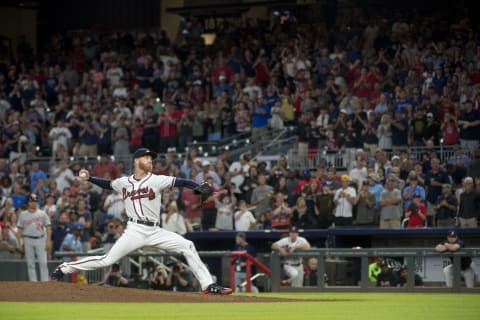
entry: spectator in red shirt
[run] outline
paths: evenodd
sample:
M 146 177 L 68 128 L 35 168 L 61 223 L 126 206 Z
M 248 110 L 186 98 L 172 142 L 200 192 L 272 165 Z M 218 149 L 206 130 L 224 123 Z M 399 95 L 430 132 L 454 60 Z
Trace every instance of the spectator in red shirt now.
M 311 177 L 311 173 L 309 169 L 304 169 L 302 173 L 302 179 L 298 184 L 296 189 L 297 195 L 300 195 L 302 192 L 304 186 L 312 183 L 316 183 L 318 188 L 320 188 L 321 185 L 319 180 L 315 178 Z
M 106 154 L 102 154 L 100 158 L 100 159 L 99 163 L 95 164 L 93 168 L 92 169 L 92 173 L 99 177 L 104 177 L 107 172 L 108 174 L 111 179 L 115 179 L 119 177 L 119 171 L 116 165 L 111 161 L 110 160 Z
M 201 221 L 202 219 L 202 204 L 200 195 L 194 194 L 193 190 L 187 188 L 183 188 L 181 195 L 181 199 L 184 206 L 184 216 L 187 223 L 189 229 L 196 230 L 202 230 L 202 225 Z
M 406 212 L 405 215 L 406 218 L 409 218 L 407 227 L 410 228 L 421 228 L 425 226 L 426 216 L 426 210 L 425 206 L 421 203 L 421 195 L 417 193 L 413 195 L 413 200 L 412 204 L 408 207 Z
M 381 79 L 381 77 L 375 66 L 370 66 L 370 68 L 363 67 L 361 70 L 360 75 L 357 75 L 354 82 L 354 91 L 356 92 L 356 96 L 363 98 L 371 97 L 370 96 L 374 88 L 374 86 L 378 79 Z
M 169 102 L 165 105 L 165 110 L 159 115 L 157 123 L 158 127 L 157 128 L 159 136 L 159 146 L 160 152 L 166 152 L 169 147 L 177 147 L 177 123 L 181 117 L 182 112 L 176 109 L 176 107 L 173 103 Z
M 130 129 L 131 133 L 130 139 L 129 142 L 129 148 L 131 153 L 134 153 L 137 149 L 141 147 L 144 133 L 144 129 L 139 118 L 136 118 L 133 123 Z
M 230 82 L 233 75 L 233 71 L 230 66 L 227 65 L 223 56 L 219 55 L 218 61 L 217 65 L 213 68 L 212 77 L 212 82 L 215 86 L 219 81 L 219 77 L 220 75 L 224 75 L 226 79 L 227 82 Z

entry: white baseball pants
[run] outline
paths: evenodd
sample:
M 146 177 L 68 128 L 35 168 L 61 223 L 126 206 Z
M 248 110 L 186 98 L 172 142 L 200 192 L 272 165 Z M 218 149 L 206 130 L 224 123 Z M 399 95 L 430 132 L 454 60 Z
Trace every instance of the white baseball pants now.
M 285 273 L 288 277 L 287 281 L 288 281 L 291 287 L 303 287 L 304 274 L 303 265 L 303 264 L 297 265 L 299 266 L 295 265 L 284 264 L 283 268 Z
M 40 268 L 40 281 L 48 281 L 47 253 L 46 250 L 45 238 L 34 239 L 26 237 L 23 237 L 24 243 L 25 257 L 27 264 L 27 268 L 28 272 L 29 280 L 33 282 L 37 282 L 37 276 L 35 260 L 35 256 L 37 257 Z
M 97 269 L 111 265 L 134 250 L 147 246 L 154 247 L 176 253 L 182 254 L 185 258 L 194 275 L 198 280 L 203 290 L 214 282 L 212 277 L 207 268 L 201 260 L 193 243 L 177 234 L 158 227 L 148 226 L 141 225 L 133 222 L 128 222 L 127 227 L 124 233 L 115 243 L 108 253 L 103 256 L 90 256 L 74 262 L 63 263 L 60 267 L 63 273 L 68 274 L 81 270 L 85 271 Z

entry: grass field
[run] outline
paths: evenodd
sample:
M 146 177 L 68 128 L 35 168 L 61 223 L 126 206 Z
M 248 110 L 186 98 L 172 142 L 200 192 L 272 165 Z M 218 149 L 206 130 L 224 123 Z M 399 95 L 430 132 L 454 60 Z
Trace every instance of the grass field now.
M 480 294 L 385 293 L 323 293 L 283 294 L 260 294 L 266 296 L 283 298 L 310 299 L 314 301 L 302 302 L 256 303 L 176 303 L 172 304 L 162 303 L 48 303 L 0 302 L 0 320 L 21 320 L 26 319 L 45 320 L 64 319 L 68 320 L 93 319 L 157 319 L 161 320 L 172 319 L 198 320 L 202 319 L 229 320 L 240 319 L 244 320 L 267 319 L 283 320 L 320 319 L 344 319 L 395 320 L 432 319 L 439 320 L 444 319 L 467 320 L 480 319 Z

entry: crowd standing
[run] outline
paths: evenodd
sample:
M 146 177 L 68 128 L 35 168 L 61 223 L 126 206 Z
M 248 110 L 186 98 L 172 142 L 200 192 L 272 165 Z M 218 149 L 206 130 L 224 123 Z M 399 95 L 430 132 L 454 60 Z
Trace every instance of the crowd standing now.
M 377 226 L 387 228 L 448 226 L 477 227 L 480 213 L 480 49 L 477 30 L 467 17 L 448 19 L 395 12 L 387 16 L 368 16 L 356 11 L 349 15 L 338 15 L 335 25 L 286 20 L 281 22 L 246 19 L 237 23 L 227 22 L 218 28 L 215 43 L 206 47 L 200 36 L 204 26 L 192 17 L 174 40 L 164 33 L 99 32 L 95 31 L 55 34 L 37 55 L 29 54 L 28 45 L 19 46 L 16 60 L 3 56 L 0 62 L 0 217 L 3 221 L 2 236 L 9 237 L 4 246 L 12 253 L 24 244 L 17 237 L 19 216 L 33 193 L 51 222 L 52 251 L 68 251 L 77 240 L 84 251 L 113 243 L 124 230 L 124 209 L 121 194 L 102 190 L 77 178 L 81 164 L 71 158 L 100 156 L 100 160 L 90 168 L 97 177 L 113 179 L 129 173 L 131 153 L 142 145 L 166 155 L 154 163 L 154 173 L 212 182 L 219 195 L 202 204 L 199 196 L 187 190 L 173 189 L 163 194 L 162 222 L 164 227 L 180 234 L 197 230 L 279 230 L 359 226 Z M 214 164 L 205 160 L 191 144 L 193 140 L 214 142 L 237 133 L 251 132 L 253 142 L 260 140 L 268 130 L 280 130 L 286 126 L 295 128 L 297 156 L 304 157 L 319 150 L 340 151 L 351 156 L 347 172 L 340 175 L 328 160 L 314 168 L 292 169 L 282 154 L 272 167 L 245 154 L 231 161 L 228 150 L 221 150 Z M 42 169 L 37 161 L 40 152 L 51 153 L 48 169 Z M 455 148 L 454 156 L 446 158 L 438 152 L 440 146 Z M 420 159 L 409 151 L 420 146 L 424 152 Z M 68 245 L 63 239 L 73 233 Z M 184 152 L 188 155 L 180 159 L 176 154 Z

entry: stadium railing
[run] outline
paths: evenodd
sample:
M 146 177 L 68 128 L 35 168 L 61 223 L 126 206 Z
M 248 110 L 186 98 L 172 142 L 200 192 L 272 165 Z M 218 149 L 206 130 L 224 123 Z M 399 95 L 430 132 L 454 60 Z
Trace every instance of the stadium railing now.
M 475 258 L 480 256 L 480 248 L 468 248 L 452 253 L 437 253 L 433 248 L 417 248 L 377 248 L 373 249 L 357 248 L 329 248 L 325 249 L 313 248 L 309 250 L 296 251 L 290 255 L 305 258 L 315 257 L 318 261 L 317 280 L 317 286 L 296 288 L 280 286 L 282 275 L 282 258 L 276 251 L 264 256 L 269 260 L 270 268 L 261 271 L 268 270 L 269 277 L 266 282 L 266 289 L 273 292 L 292 291 L 344 291 L 363 292 L 392 290 L 396 291 L 459 292 L 477 292 L 480 287 L 469 289 L 462 286 L 461 271 L 461 257 L 468 257 Z M 399 288 L 376 288 L 369 280 L 368 271 L 370 260 L 377 256 L 403 258 L 403 265 L 407 265 L 407 283 L 405 287 Z M 420 287 L 414 285 L 415 272 L 420 261 L 426 257 L 440 257 L 444 259 L 453 259 L 453 288 L 446 288 L 443 283 L 439 285 L 431 285 Z M 360 276 L 356 285 L 345 286 L 341 285 L 328 285 L 324 278 L 327 262 L 334 263 L 334 268 L 338 267 L 338 263 L 346 261 L 354 262 L 359 272 Z M 132 253 L 126 257 L 127 261 L 124 261 L 125 270 L 129 270 L 125 263 L 132 263 L 139 268 L 137 272 L 142 273 L 140 259 L 150 259 L 154 262 L 156 258 L 180 257 L 178 255 L 165 252 L 153 251 L 146 252 L 138 251 Z M 221 272 L 225 274 L 222 278 L 223 282 L 231 280 L 231 260 L 235 252 L 229 251 L 200 251 L 199 255 L 203 258 L 221 258 L 224 262 Z M 86 274 L 89 283 L 94 283 L 98 276 L 95 272 Z M 56 257 L 74 256 L 72 253 L 56 253 Z M 76 256 L 87 256 L 90 254 L 80 254 Z M 225 275 L 230 274 L 230 279 Z M 437 267 L 443 269 L 443 265 Z M 478 268 L 473 264 L 473 268 Z M 477 277 L 476 282 L 480 282 Z
M 314 257 L 318 259 L 317 282 L 317 287 L 304 287 L 300 288 L 280 287 L 282 273 L 281 268 L 281 256 L 276 252 L 272 252 L 270 270 L 272 271 L 271 282 L 271 292 L 292 291 L 358 291 L 362 292 L 371 291 L 399 290 L 406 291 L 420 291 L 461 292 L 478 291 L 479 287 L 471 289 L 462 287 L 461 274 L 461 257 L 476 257 L 480 256 L 480 248 L 474 248 L 462 249 L 456 252 L 442 253 L 437 253 L 433 248 L 378 248 L 374 249 L 352 248 L 330 248 L 326 249 L 316 249 L 297 251 L 288 255 L 292 256 L 309 257 Z M 403 257 L 405 265 L 409 266 L 407 269 L 407 282 L 405 287 L 397 288 L 383 288 L 375 287 L 369 280 L 369 269 L 370 259 L 376 257 Z M 414 285 L 414 280 L 417 261 L 430 256 L 449 258 L 453 258 L 453 284 L 452 288 L 446 288 L 443 284 L 440 286 L 426 286 L 420 287 Z M 330 286 L 326 284 L 324 276 L 327 259 L 334 262 L 338 262 L 347 260 L 359 262 L 360 274 L 357 285 L 347 286 Z
M 307 153 L 301 154 L 297 148 L 291 148 L 287 154 L 287 161 L 291 169 L 315 168 L 321 164 L 328 166 L 334 166 L 338 169 L 348 169 L 349 164 L 355 160 L 355 153 L 356 149 L 327 149 L 317 148 L 309 149 Z M 440 146 L 433 149 L 437 154 L 442 163 L 446 163 L 453 156 L 455 151 L 453 146 Z M 424 154 L 433 151 L 421 146 L 417 147 L 408 147 L 408 151 L 412 159 L 417 161 L 421 161 Z M 402 151 L 406 150 L 406 147 L 393 147 L 395 148 L 382 150 L 386 153 L 386 157 L 389 161 L 394 155 L 399 155 Z M 462 150 L 462 154 L 466 155 L 471 159 L 475 158 L 472 150 Z

